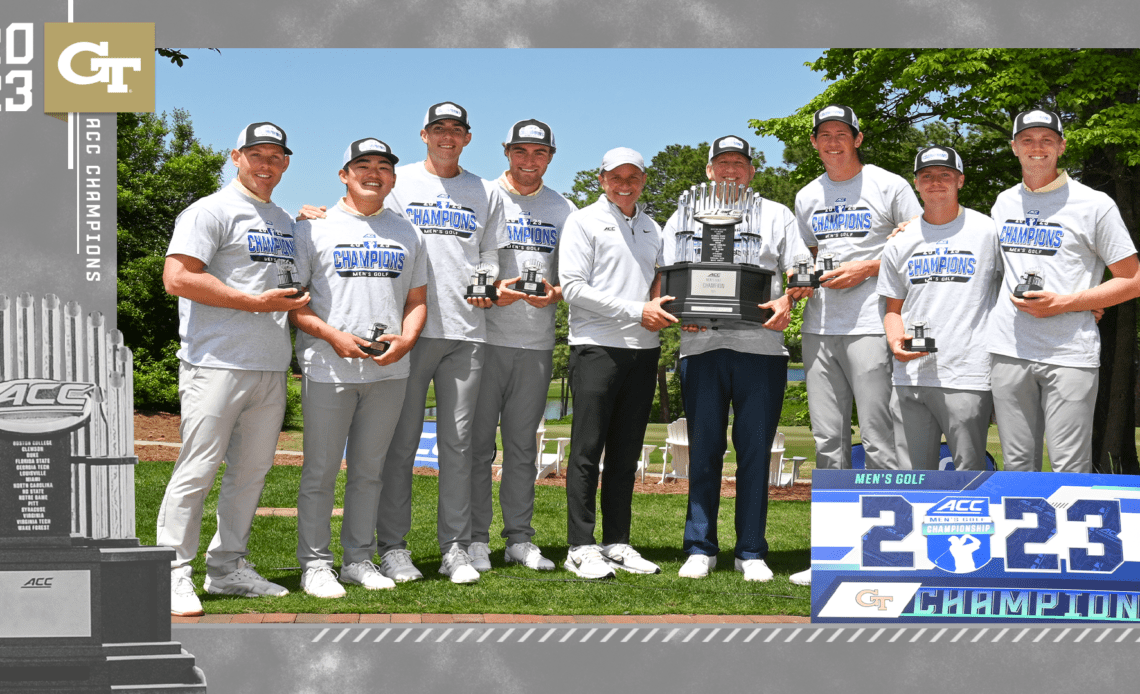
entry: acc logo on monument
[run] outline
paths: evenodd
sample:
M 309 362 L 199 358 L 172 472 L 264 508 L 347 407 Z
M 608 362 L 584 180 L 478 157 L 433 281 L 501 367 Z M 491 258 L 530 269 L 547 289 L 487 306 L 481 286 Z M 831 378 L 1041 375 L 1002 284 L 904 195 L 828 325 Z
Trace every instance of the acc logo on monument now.
M 155 98 L 154 23 L 44 23 L 44 113 L 84 112 L 88 113 L 153 112 Z
M 983 567 L 991 558 L 991 537 L 995 532 L 995 525 L 989 509 L 989 498 L 982 497 L 950 496 L 942 499 L 930 507 L 922 524 L 922 533 L 927 539 L 928 558 L 937 568 L 954 573 L 971 573 Z
M 70 431 L 83 425 L 89 420 L 94 410 L 93 384 L 78 382 L 65 382 L 33 378 L 0 382 L 0 432 L 11 434 L 45 434 Z

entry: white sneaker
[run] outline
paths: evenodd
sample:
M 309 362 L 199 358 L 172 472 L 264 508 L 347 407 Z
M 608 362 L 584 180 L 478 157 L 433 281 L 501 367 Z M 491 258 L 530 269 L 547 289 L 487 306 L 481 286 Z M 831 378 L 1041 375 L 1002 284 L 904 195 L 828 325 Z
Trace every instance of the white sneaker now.
M 382 557 L 379 569 L 382 574 L 397 583 L 407 582 L 422 579 L 423 575 L 414 565 L 410 558 L 411 554 L 409 550 L 401 548 L 388 551 Z
M 492 568 L 490 558 L 490 551 L 488 543 L 478 542 L 472 542 L 469 546 L 467 552 L 471 560 L 471 566 L 480 572 L 490 571 Z
M 323 566 L 317 566 L 305 570 L 302 575 L 300 583 L 305 593 L 320 598 L 340 598 L 345 596 L 346 592 L 341 584 L 337 580 L 337 574 L 330 568 Z
M 479 573 L 471 564 L 471 557 L 457 544 L 452 544 L 447 553 L 443 555 L 439 572 L 450 577 L 452 583 L 461 584 L 471 584 L 479 581 Z
M 382 574 L 380 570 L 373 562 L 366 560 L 342 567 L 341 578 L 342 582 L 360 585 L 370 590 L 395 589 L 395 582 L 390 578 Z
M 744 580 L 748 581 L 765 582 L 773 579 L 773 573 L 763 559 L 743 560 L 735 558 L 735 570 L 744 574 Z
M 554 570 L 555 566 L 552 561 L 542 556 L 540 549 L 531 542 L 512 544 L 506 547 L 504 557 L 507 564 L 514 563 L 521 564 L 531 569 L 547 571 Z
M 581 545 L 571 547 L 563 567 L 582 578 L 593 579 L 614 578 L 615 572 L 603 558 L 600 545 Z
M 810 567 L 809 568 L 800 572 L 793 574 L 789 577 L 789 580 L 792 584 L 804 586 L 811 586 L 811 575 L 812 571 Z
M 679 571 L 679 577 L 697 579 L 707 577 L 710 571 L 716 566 L 717 560 L 716 556 L 699 554 L 690 554 L 688 558 Z
M 273 583 L 264 578 L 254 570 L 254 564 L 241 558 L 238 565 L 238 569 L 220 578 L 214 578 L 207 575 L 204 582 L 204 587 L 208 593 L 217 594 L 228 594 L 249 597 L 271 596 L 278 597 L 288 595 L 289 591 L 282 586 Z
M 643 574 L 655 574 L 660 573 L 660 568 L 655 564 L 645 559 L 633 548 L 629 544 L 616 544 L 603 546 L 601 552 L 603 558 L 609 565 L 629 572 Z
M 196 594 L 194 586 L 190 578 L 191 570 L 189 566 L 171 570 L 171 615 L 184 617 L 203 616 L 204 612 L 202 605 Z

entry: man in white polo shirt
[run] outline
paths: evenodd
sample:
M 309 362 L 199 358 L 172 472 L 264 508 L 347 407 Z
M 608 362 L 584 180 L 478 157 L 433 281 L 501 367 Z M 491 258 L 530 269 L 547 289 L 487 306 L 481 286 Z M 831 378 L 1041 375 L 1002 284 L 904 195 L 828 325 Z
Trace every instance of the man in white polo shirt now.
M 662 256 L 661 229 L 637 201 L 645 185 L 645 165 L 640 153 L 625 147 L 609 150 L 603 157 L 599 180 L 605 195 L 567 218 L 557 257 L 565 301 L 570 305 L 569 338 L 571 349 L 569 369 L 574 411 L 567 475 L 568 537 L 570 547 L 564 567 L 582 577 L 594 579 L 614 576 L 614 567 L 637 573 L 659 573 L 659 566 L 643 558 L 630 545 L 631 505 L 637 463 L 651 406 L 660 350 L 656 332 L 677 320 L 660 306 L 672 297 L 650 298 Z M 602 546 L 595 541 L 596 502 L 603 449 L 606 463 L 601 495 L 603 521 Z
M 1044 434 L 1053 471 L 1090 472 L 1092 423 L 1099 376 L 1100 337 L 1092 311 L 1140 297 L 1140 268 L 1136 250 L 1115 203 L 1109 197 L 1074 180 L 1056 167 L 1066 145 L 1059 115 L 1045 110 L 1030 110 L 1015 117 L 1011 146 L 1022 167 L 1023 181 L 1000 194 L 991 211 L 998 233 L 1005 270 L 1003 295 L 998 298 L 988 326 L 995 410 L 1006 470 L 1041 470 L 1041 439 Z M 1042 289 L 1015 293 L 1030 272 L 1042 280 Z M 1106 266 L 1113 278 L 1101 283 Z

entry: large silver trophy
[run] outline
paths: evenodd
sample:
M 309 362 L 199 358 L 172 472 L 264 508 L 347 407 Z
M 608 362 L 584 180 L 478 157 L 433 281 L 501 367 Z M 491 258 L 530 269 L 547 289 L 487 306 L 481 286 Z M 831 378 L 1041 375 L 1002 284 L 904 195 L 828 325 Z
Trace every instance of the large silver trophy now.
M 661 269 L 661 294 L 676 297 L 664 307 L 684 324 L 695 324 L 713 328 L 748 328 L 767 321 L 773 313 L 757 306 L 770 300 L 773 271 L 759 267 L 762 239 L 750 232 L 750 220 L 759 216 L 762 198 L 745 186 L 727 183 L 703 183 L 683 193 L 678 200 L 679 228 L 675 241 L 676 263 Z

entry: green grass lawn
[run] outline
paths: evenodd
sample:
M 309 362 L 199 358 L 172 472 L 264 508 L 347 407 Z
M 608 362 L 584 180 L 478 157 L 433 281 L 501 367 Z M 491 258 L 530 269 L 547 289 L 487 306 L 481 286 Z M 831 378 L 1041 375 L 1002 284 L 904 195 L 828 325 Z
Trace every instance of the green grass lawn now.
M 632 544 L 663 569 L 661 574 L 649 576 L 621 572 L 611 581 L 585 581 L 560 568 L 566 553 L 566 494 L 561 487 L 536 486 L 535 541 L 559 567 L 555 572 L 536 572 L 516 566 L 506 567 L 502 560 L 504 541 L 498 537 L 502 527 L 498 509 L 491 531 L 494 568 L 475 585 L 455 585 L 438 572 L 440 556 L 435 536 L 437 478 L 416 475 L 413 488 L 413 524 L 407 542 L 426 580 L 403 584 L 391 591 L 370 591 L 348 585 L 345 599 L 320 600 L 300 591 L 295 518 L 259 516 L 253 522 L 249 556 L 264 576 L 291 589 L 287 597 L 252 599 L 228 596 L 202 595 L 207 614 L 254 612 L 338 613 L 377 612 L 410 613 L 633 614 L 770 614 L 807 615 L 810 611 L 810 588 L 791 585 L 786 577 L 809 564 L 809 504 L 805 502 L 773 502 L 769 508 L 767 537 L 770 544 L 768 562 L 777 578 L 767 583 L 746 583 L 732 568 L 734 499 L 723 499 L 719 518 L 722 547 L 717 568 L 709 578 L 696 581 L 676 576 L 684 557 L 681 550 L 687 496 L 635 494 Z M 156 513 L 173 463 L 140 462 L 136 474 L 137 531 L 143 544 L 154 544 Z M 300 467 L 276 466 L 269 472 L 261 506 L 295 507 Z M 206 500 L 199 556 L 193 563 L 195 583 L 200 590 L 205 571 L 203 554 L 215 530 L 217 484 Z M 333 551 L 339 556 L 340 518 L 332 518 Z M 344 471 L 338 477 L 337 504 L 342 503 Z

